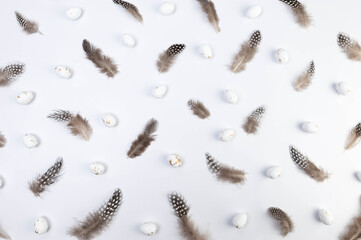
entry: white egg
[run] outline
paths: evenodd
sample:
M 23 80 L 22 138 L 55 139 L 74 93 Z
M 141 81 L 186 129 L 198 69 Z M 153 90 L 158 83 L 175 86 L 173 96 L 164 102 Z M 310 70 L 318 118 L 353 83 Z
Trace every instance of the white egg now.
M 350 94 L 351 92 L 351 88 L 349 84 L 345 82 L 340 82 L 336 83 L 335 87 L 337 91 L 340 95 L 345 95 L 345 96 Z
M 104 173 L 106 169 L 105 165 L 101 163 L 97 162 L 94 162 L 90 164 L 90 169 L 95 175 L 99 175 Z
M 40 218 L 37 218 L 34 224 L 34 227 L 35 233 L 40 234 L 44 233 L 48 231 L 49 225 L 47 219 L 43 217 L 38 217 Z
M 161 98 L 165 96 L 168 90 L 168 87 L 165 85 L 156 85 L 153 89 L 152 93 L 155 98 Z
M 32 148 L 36 147 L 39 143 L 39 139 L 33 134 L 25 134 L 23 137 L 23 141 L 26 146 L 26 147 L 31 148 Z
M 231 129 L 225 129 L 221 131 L 219 135 L 219 139 L 224 142 L 229 142 L 233 140 L 236 135 L 236 134 L 235 130 Z
M 281 48 L 279 49 L 277 49 L 276 52 L 276 56 L 275 56 L 277 61 L 280 63 L 287 63 L 289 59 L 289 56 L 286 50 Z
M 267 170 L 267 176 L 272 179 L 276 179 L 282 175 L 283 171 L 281 167 L 280 167 L 274 166 L 276 167 L 272 167 Z
M 4 185 L 4 180 L 2 176 L 0 176 L 0 187 L 1 189 Z
M 118 122 L 116 117 L 114 117 L 116 116 L 110 113 L 106 113 L 108 114 L 104 114 L 102 119 L 104 124 L 106 125 L 104 126 L 111 127 L 115 127 L 117 125 L 117 121 Z
M 164 2 L 160 7 L 160 13 L 163 15 L 170 15 L 174 13 L 175 11 L 176 6 L 175 5 L 173 2 L 167 1 L 168 2 Z
M 72 76 L 72 72 L 70 68 L 66 66 L 60 65 L 59 65 L 55 67 L 55 70 L 58 75 L 63 78 L 67 78 L 67 79 L 71 77 Z
M 256 5 L 252 6 L 248 9 L 246 14 L 248 18 L 255 18 L 259 17 L 262 13 L 262 11 L 263 11 L 261 6 L 259 5 Z
M 332 224 L 334 220 L 333 217 L 330 212 L 324 209 L 320 209 L 319 212 L 319 217 L 322 223 L 324 223 L 326 225 L 330 225 Z
M 71 7 L 73 8 L 69 8 L 66 12 L 66 16 L 71 20 L 76 20 L 80 18 L 82 14 L 82 9 L 77 7 Z
M 248 218 L 247 214 L 245 213 L 241 213 L 237 215 L 233 218 L 233 225 L 237 228 L 239 229 L 244 227 L 246 225 Z
M 225 97 L 228 102 L 234 104 L 238 102 L 239 100 L 238 94 L 234 91 L 230 89 L 227 89 L 225 92 Z
M 310 133 L 317 133 L 319 129 L 319 128 L 318 124 L 311 122 L 305 122 L 302 124 L 302 128 L 305 132 Z
M 183 162 L 181 158 L 182 157 L 177 156 L 179 155 L 173 154 L 169 154 L 168 159 L 169 162 L 171 166 L 176 167 L 174 168 L 182 166 Z
M 34 96 L 34 94 L 30 91 L 23 91 L 17 95 L 17 101 L 19 104 L 23 104 L 24 105 L 28 104 L 33 100 Z
M 136 43 L 136 42 L 135 38 L 131 35 L 127 34 L 124 34 L 120 37 L 122 37 L 123 44 L 128 47 L 132 47 L 131 48 L 135 47 Z
M 202 45 L 200 48 L 200 50 L 201 56 L 207 59 L 212 59 L 213 55 L 213 51 L 211 47 L 208 45 Z
M 140 227 L 141 232 L 145 234 L 146 235 L 150 236 L 154 235 L 158 232 L 158 228 L 157 224 L 151 222 L 147 222 L 143 224 Z

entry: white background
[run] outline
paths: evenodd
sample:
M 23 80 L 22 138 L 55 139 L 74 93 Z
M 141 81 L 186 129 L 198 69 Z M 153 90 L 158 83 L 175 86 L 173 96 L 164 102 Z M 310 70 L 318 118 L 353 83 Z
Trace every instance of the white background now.
M 98 239 L 147 239 L 138 229 L 144 221 L 156 221 L 160 227 L 159 233 L 151 239 L 178 239 L 176 220 L 168 203 L 167 194 L 172 191 L 181 192 L 192 206 L 190 213 L 202 230 L 209 230 L 213 239 L 224 240 L 246 239 L 261 240 L 282 239 L 278 227 L 266 213 L 269 206 L 280 207 L 290 214 L 295 223 L 295 230 L 287 239 L 336 239 L 359 210 L 360 183 L 354 174 L 361 169 L 361 145 L 344 154 L 343 146 L 349 130 L 361 119 L 361 72 L 360 63 L 349 61 L 336 44 L 337 32 L 342 31 L 361 41 L 360 14 L 361 2 L 357 0 L 337 1 L 312 0 L 305 3 L 314 20 L 313 28 L 306 30 L 297 25 L 289 8 L 278 0 L 214 0 L 220 20 L 221 33 L 217 34 L 209 23 L 196 0 L 175 0 L 177 11 L 171 16 L 161 16 L 158 9 L 163 0 L 132 0 L 144 17 L 144 25 L 138 22 L 111 1 L 71 0 L 1 0 L 0 5 L 1 32 L 0 67 L 18 60 L 27 65 L 26 73 L 9 87 L 0 89 L 0 130 L 8 138 L 8 145 L 0 150 L 0 174 L 6 182 L 0 193 L 0 226 L 15 239 L 74 239 L 66 234 L 72 225 L 109 198 L 116 187 L 120 187 L 124 194 L 124 203 L 110 227 Z M 51 111 L 58 108 L 79 112 L 89 119 L 94 131 L 91 141 L 87 142 L 71 135 L 64 125 L 46 118 Z M 207 150 L 219 160 L 248 172 L 246 185 L 239 187 L 217 182 L 207 169 L 204 154 Z M 259 52 L 244 72 L 235 75 L 227 69 L 241 44 L 256 29 L 261 30 L 263 37 Z M 65 169 L 62 178 L 38 199 L 28 189 L 27 183 L 55 162 L 58 156 L 63 156 Z M 289 158 L 288 145 L 293 143 L 315 163 L 332 173 L 331 178 L 323 183 L 317 183 L 298 170 Z M 108 79 L 87 60 L 81 46 L 84 38 L 99 47 L 119 65 L 120 73 L 113 79 Z M 151 117 L 158 119 L 160 124 L 156 140 L 140 158 L 126 160 L 126 151 Z M 155 64 L 158 55 L 173 43 L 184 43 L 188 46 L 168 73 L 158 74 Z M 259 105 L 267 105 L 267 112 L 258 136 L 247 136 L 241 127 L 246 117 Z M 302 94 L 293 90 L 292 83 L 313 58 L 317 72 L 312 86 Z M 20 29 L 14 14 L 15 10 L 38 22 L 44 35 L 36 34 L 28 36 Z M 210 120 L 200 120 L 189 111 L 186 104 L 190 98 L 201 100 L 211 111 Z M 33 221 L 40 216 L 46 216 L 52 225 L 48 233 L 37 236 L 33 231 Z M 250 218 L 245 229 L 238 230 L 231 225 L 232 216 L 245 211 Z M 35 133 L 42 142 L 37 148 L 27 149 L 21 141 L 24 133 Z M 37 93 L 31 105 L 19 105 L 16 101 L 17 94 L 25 89 Z M 235 128 L 238 136 L 230 143 L 219 142 L 217 133 L 224 128 Z M 326 226 L 318 221 L 318 208 L 327 208 L 334 215 L 334 225 Z M 252 20 L 245 18 L 245 10 L 254 3 L 262 5 L 264 12 L 260 18 Z M 72 79 L 63 79 L 56 75 L 54 67 L 59 64 L 70 66 L 75 71 Z M 118 127 L 111 129 L 104 126 L 100 117 L 107 112 L 115 113 L 119 120 Z M 167 84 L 170 90 L 164 99 L 154 99 L 150 93 L 155 84 Z M 336 94 L 334 83 L 346 80 L 352 87 L 352 95 L 346 97 Z M 77 21 L 69 21 L 64 12 L 73 5 L 83 8 L 85 14 Z M 236 106 L 225 102 L 223 95 L 228 87 L 240 93 L 241 100 Z M 305 134 L 298 126 L 305 121 L 314 121 L 320 125 L 319 134 Z M 107 172 L 100 176 L 93 175 L 87 166 L 95 160 L 107 164 Z M 266 168 L 278 165 L 284 169 L 284 174 L 279 180 L 270 180 L 265 175 Z M 290 61 L 283 65 L 274 60 L 274 51 L 282 46 L 290 53 Z M 171 168 L 166 160 L 169 153 L 177 153 L 183 157 L 184 165 L 180 168 Z M 199 46 L 205 43 L 210 44 L 214 51 L 214 59 L 204 60 L 199 53 Z M 121 41 L 122 33 L 133 34 L 137 40 L 136 48 L 126 48 Z

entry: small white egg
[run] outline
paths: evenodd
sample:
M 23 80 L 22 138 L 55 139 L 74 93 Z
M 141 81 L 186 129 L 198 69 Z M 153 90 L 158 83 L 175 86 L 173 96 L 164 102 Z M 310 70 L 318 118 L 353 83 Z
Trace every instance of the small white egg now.
M 0 176 L 0 187 L 1 189 L 4 185 L 4 180 L 2 176 Z
M 246 225 L 248 218 L 247 214 L 245 213 L 241 213 L 237 215 L 233 218 L 233 224 L 236 228 L 240 229 L 244 227 Z
M 135 47 L 136 43 L 136 41 L 134 37 L 132 35 L 128 34 L 124 34 L 120 37 L 122 37 L 123 44 L 128 47 L 132 48 Z
M 272 167 L 267 170 L 267 176 L 272 179 L 276 179 L 282 175 L 283 171 L 281 167 L 275 166 L 276 167 Z
M 147 222 L 143 224 L 140 227 L 141 232 L 145 234 L 146 235 L 150 236 L 154 235 L 158 232 L 158 228 L 157 224 L 151 222 Z
M 66 12 L 66 16 L 71 20 L 77 20 L 81 17 L 82 13 L 82 9 L 77 7 L 71 7 L 73 8 L 69 8 Z
M 171 166 L 176 168 L 182 166 L 183 162 L 181 158 L 182 157 L 177 156 L 179 155 L 173 154 L 169 154 L 168 159 L 169 162 Z
M 236 131 L 232 129 L 225 129 L 221 131 L 219 135 L 219 139 L 224 142 L 229 142 L 233 140 L 236 135 Z
M 350 94 L 351 92 L 351 88 L 349 84 L 345 82 L 340 82 L 336 83 L 335 87 L 337 91 L 340 95 L 345 95 L 345 96 Z
M 248 18 L 252 18 L 251 19 L 259 17 L 262 13 L 262 11 L 263 11 L 261 6 L 259 5 L 255 5 L 253 6 L 252 6 L 248 9 L 246 14 Z
M 32 148 L 36 147 L 39 143 L 39 139 L 33 134 L 25 134 L 23 137 L 23 141 L 26 146 L 26 147 L 31 148 Z
M 37 218 L 34 224 L 34 227 L 35 233 L 40 234 L 44 233 L 48 231 L 49 225 L 47 219 L 43 217 L 38 217 L 40 218 Z
M 160 13 L 163 15 L 170 15 L 174 13 L 175 11 L 176 6 L 175 5 L 173 2 L 167 1 L 168 2 L 164 2 L 160 7 Z
M 304 122 L 302 125 L 302 127 L 303 131 L 304 131 L 308 133 L 317 133 L 319 129 L 319 128 L 318 124 L 311 122 Z
M 155 98 L 163 98 L 166 94 L 168 90 L 168 87 L 165 85 L 156 85 L 153 89 L 152 93 Z
M 95 175 L 99 175 L 104 173 L 106 169 L 105 165 L 101 163 L 97 162 L 94 162 L 90 164 L 90 169 Z
M 289 59 L 289 56 L 286 50 L 281 48 L 279 49 L 277 49 L 276 52 L 276 56 L 275 56 L 277 61 L 280 63 L 287 63 Z
M 322 223 L 324 223 L 326 225 L 330 225 L 332 224 L 334 220 L 333 217 L 330 212 L 324 209 L 320 209 L 319 212 L 319 217 Z
M 238 102 L 239 100 L 238 94 L 234 91 L 230 89 L 227 89 L 225 92 L 225 97 L 228 102 L 234 104 Z
M 212 59 L 213 55 L 213 51 L 211 47 L 208 45 L 202 45 L 200 48 L 200 52 L 201 56 L 207 59 Z
M 111 127 L 109 128 L 114 127 L 116 126 L 118 121 L 117 120 L 117 119 L 114 114 L 108 113 L 106 114 L 104 114 L 102 119 L 104 124 L 106 125 L 104 126 Z
M 72 72 L 70 68 L 66 66 L 60 65 L 59 65 L 55 67 L 55 70 L 58 75 L 63 78 L 67 78 L 67 79 L 71 77 L 72 76 Z
M 34 96 L 34 94 L 30 91 L 23 91 L 17 95 L 17 99 L 16 99 L 19 104 L 23 104 L 24 105 L 28 104 L 33 100 Z

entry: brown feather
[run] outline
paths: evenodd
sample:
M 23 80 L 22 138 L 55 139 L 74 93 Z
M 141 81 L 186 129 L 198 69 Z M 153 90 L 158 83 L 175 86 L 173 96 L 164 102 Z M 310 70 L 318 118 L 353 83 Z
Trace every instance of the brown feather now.
M 356 41 L 352 39 L 348 35 L 343 33 L 339 33 L 337 37 L 337 41 L 340 48 L 341 47 L 349 59 L 356 61 L 361 61 L 361 48 L 360 44 Z
M 11 240 L 11 237 L 3 232 L 1 230 L 0 234 L 0 238 L 7 240 Z
M 361 123 L 358 123 L 351 131 L 346 142 L 345 146 L 345 150 L 349 150 L 354 147 L 358 144 L 361 138 Z
M 298 8 L 292 8 L 292 10 L 294 14 L 296 17 L 297 23 L 301 26 L 305 28 L 307 28 L 311 25 L 312 21 L 311 17 L 310 16 L 306 10 L 304 5 L 301 4 Z
M 11 64 L 4 67 L 5 68 L 0 68 L 0 87 L 8 86 L 9 85 L 18 77 L 25 72 L 25 65 L 20 63 L 14 63 L 16 64 Z
M 202 119 L 205 119 L 210 117 L 210 111 L 206 108 L 202 102 L 195 100 L 189 100 L 187 104 L 188 104 L 189 108 L 192 110 L 193 114 L 197 116 Z
M 120 5 L 134 17 L 140 22 L 143 22 L 143 20 L 142 16 L 139 11 L 137 7 L 134 5 L 128 2 L 120 0 L 113 0 L 114 3 Z
M 219 20 L 214 4 L 211 0 L 196 0 L 199 2 L 204 13 L 206 13 L 208 20 L 212 25 L 215 29 L 217 33 L 220 32 L 219 21 Z
M 167 50 L 160 54 L 156 64 L 159 72 L 162 73 L 168 72 L 170 68 L 173 64 L 177 56 L 185 49 L 185 45 L 183 44 L 172 44 Z
M 4 135 L 0 133 L 0 148 L 1 148 L 5 146 L 7 141 L 6 140 L 5 136 Z
M 89 141 L 92 135 L 92 128 L 89 123 L 87 119 L 84 118 L 80 115 L 78 113 L 75 117 L 71 118 L 71 119 L 67 125 L 67 126 L 71 131 L 72 134 L 76 136 L 76 135 L 80 135 L 82 137 L 86 140 Z
M 260 125 L 260 123 L 265 112 L 265 107 L 259 107 L 249 116 L 248 117 L 246 121 L 242 126 L 244 130 L 247 134 L 256 134 Z
M 280 224 L 281 229 L 281 233 L 283 237 L 287 236 L 288 234 L 294 230 L 294 225 L 290 217 L 282 210 L 278 208 L 272 207 L 271 206 L 268 210 L 269 215 Z
M 340 240 L 359 240 L 361 237 L 361 211 L 359 214 L 354 217 L 347 227 L 346 231 L 340 236 Z
M 15 11 L 15 13 L 17 20 L 19 24 L 22 28 L 27 34 L 39 33 L 42 34 L 39 30 L 39 28 L 38 24 L 34 21 L 29 20 L 24 17 L 18 12 Z
M 293 86 L 296 91 L 302 91 L 306 89 L 310 86 L 314 76 L 315 72 L 315 66 L 314 61 L 311 61 L 311 62 L 306 72 L 303 73 L 295 82 Z

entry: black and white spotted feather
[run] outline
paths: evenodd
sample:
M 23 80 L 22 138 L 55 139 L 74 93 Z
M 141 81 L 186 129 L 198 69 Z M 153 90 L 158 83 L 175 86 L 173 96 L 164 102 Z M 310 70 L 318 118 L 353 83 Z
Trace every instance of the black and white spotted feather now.
M 300 75 L 296 81 L 294 82 L 293 86 L 296 91 L 302 91 L 308 88 L 311 84 L 315 74 L 315 65 L 313 60 L 312 60 L 309 65 L 306 71 Z
M 215 29 L 217 33 L 220 32 L 219 22 L 219 18 L 217 13 L 215 7 L 214 3 L 210 0 L 197 0 L 200 4 L 203 11 L 207 16 L 209 22 Z
M 278 222 L 281 228 L 281 235 L 284 237 L 294 230 L 294 225 L 291 219 L 289 216 L 287 216 L 289 215 L 279 208 L 274 207 L 270 207 L 268 210 L 268 214 L 275 220 Z
M 199 117 L 201 119 L 205 119 L 210 117 L 210 112 L 206 106 L 205 108 L 205 106 L 201 101 L 195 100 L 190 99 L 187 103 L 187 104 L 189 108 L 193 113 L 194 115 Z
M 257 108 L 251 115 L 247 117 L 247 119 L 243 125 L 242 127 L 247 134 L 256 134 L 260 126 L 261 121 L 266 110 L 264 106 L 260 106 L 262 107 Z
M 2 68 L 0 68 L 0 87 L 8 86 L 22 74 L 25 72 L 25 64 L 19 63 L 15 63 L 6 66 Z
M 165 51 L 161 54 L 160 54 L 156 64 L 157 68 L 160 73 L 164 73 L 169 71 L 170 67 L 173 65 L 176 58 L 185 48 L 186 47 L 185 44 L 173 44 Z
M 361 122 L 360 122 L 352 129 L 347 139 L 345 146 L 345 150 L 349 150 L 354 147 L 360 142 L 361 136 Z
M 121 6 L 134 17 L 140 22 L 143 22 L 143 18 L 138 9 L 136 6 L 128 2 L 120 0 L 113 0 L 114 3 L 119 5 Z
M 39 33 L 42 34 L 39 30 L 39 28 L 38 24 L 34 21 L 29 20 L 24 17 L 18 12 L 15 11 L 16 18 L 19 24 L 22 28 L 27 34 Z
M 297 23 L 301 26 L 305 28 L 307 28 L 312 24 L 312 20 L 304 5 L 298 1 L 296 0 L 280 0 L 280 1 L 285 3 L 286 4 L 291 8 L 293 13 L 296 18 Z
M 355 40 L 351 39 L 347 34 L 343 33 L 339 33 L 337 37 L 337 42 L 339 46 L 347 56 L 350 60 L 359 61 L 361 61 L 361 47 L 359 43 Z

